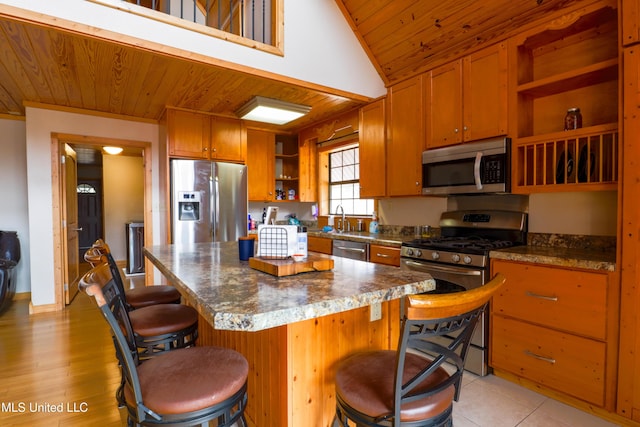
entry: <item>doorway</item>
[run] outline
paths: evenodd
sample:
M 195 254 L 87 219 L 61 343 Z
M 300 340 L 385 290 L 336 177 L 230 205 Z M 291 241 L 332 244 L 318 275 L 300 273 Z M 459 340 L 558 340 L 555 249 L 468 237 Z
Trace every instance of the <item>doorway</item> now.
M 79 163 L 78 168 L 77 190 L 78 212 L 78 224 L 82 231 L 79 235 L 79 259 L 84 263 L 84 254 L 92 245 L 98 239 L 104 237 L 103 188 L 103 179 L 92 179 L 82 178 L 87 175 L 84 166 Z M 82 272 L 87 271 L 87 265 L 83 265 Z
M 123 157 L 136 157 L 139 175 L 140 196 L 136 198 L 136 204 L 142 204 L 139 220 L 148 224 L 152 223 L 151 211 L 147 208 L 151 205 L 151 164 L 144 159 L 151 159 L 151 144 L 143 142 L 58 134 L 52 137 L 52 168 L 54 172 L 53 188 L 54 198 L 54 246 L 59 249 L 54 255 L 54 266 L 56 274 L 56 307 L 60 310 L 64 308 L 67 295 L 69 273 L 67 265 L 67 259 L 77 259 L 84 260 L 84 252 L 98 238 L 105 238 L 105 224 L 109 224 L 109 216 L 114 215 L 126 210 L 118 203 L 110 203 L 113 207 L 111 213 L 105 209 L 105 191 L 102 176 L 102 165 L 92 167 L 101 171 L 92 175 L 82 172 L 73 183 L 65 183 L 65 170 L 58 160 L 66 144 L 78 152 L 78 160 L 79 170 L 83 168 L 82 163 L 92 163 L 83 159 L 89 152 L 101 158 L 102 147 L 116 145 L 124 148 Z M 65 244 L 66 229 L 64 225 L 68 214 L 64 198 L 64 188 L 73 188 L 77 198 L 78 229 L 83 230 L 78 233 L 78 245 L 74 250 Z M 148 229 L 144 237 L 144 245 L 150 245 L 152 241 L 152 230 Z M 145 276 L 145 283 L 149 283 L 153 278 L 151 272 Z M 115 175 L 120 175 L 120 171 L 116 168 Z M 123 224 L 122 232 L 123 240 L 125 232 Z M 106 173 L 114 173 L 113 165 L 111 171 Z M 111 234 L 117 234 L 117 230 Z

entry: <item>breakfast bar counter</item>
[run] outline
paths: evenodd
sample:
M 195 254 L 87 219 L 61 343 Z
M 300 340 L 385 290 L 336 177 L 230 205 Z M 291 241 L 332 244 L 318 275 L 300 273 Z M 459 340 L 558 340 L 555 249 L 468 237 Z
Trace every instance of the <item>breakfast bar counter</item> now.
M 404 271 L 394 267 L 335 257 L 333 270 L 308 272 L 291 276 L 278 277 L 250 268 L 248 261 L 239 261 L 237 242 L 203 243 L 184 246 L 168 245 L 145 248 L 144 253 L 165 278 L 181 292 L 184 302 L 196 308 L 200 314 L 198 345 L 223 345 L 239 351 L 248 359 L 250 366 L 248 390 L 249 396 L 246 413 L 248 425 L 260 427 L 301 427 L 330 426 L 335 409 L 333 377 L 336 363 L 349 354 L 359 350 L 396 348 L 400 326 L 400 300 L 402 296 L 431 290 L 436 285 L 429 274 Z M 380 307 L 379 314 L 369 306 Z

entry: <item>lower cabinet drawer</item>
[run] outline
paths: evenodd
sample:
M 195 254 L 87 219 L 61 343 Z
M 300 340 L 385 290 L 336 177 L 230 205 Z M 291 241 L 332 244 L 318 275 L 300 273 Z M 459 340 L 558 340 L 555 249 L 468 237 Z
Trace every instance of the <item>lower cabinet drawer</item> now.
M 513 317 L 539 325 L 601 340 L 606 340 L 607 320 L 607 303 L 608 275 L 561 268 L 494 260 L 491 271 L 503 273 L 507 279 L 506 284 L 493 299 L 492 311 L 497 314 Z
M 371 262 L 400 267 L 400 255 L 401 251 L 400 248 L 390 247 L 370 244 L 369 252 L 369 261 Z
M 308 251 L 318 252 L 331 255 L 332 253 L 332 239 L 312 236 L 308 236 Z
M 600 406 L 604 406 L 605 388 L 605 343 L 528 324 L 517 320 L 495 315 L 492 317 L 491 338 L 491 367 L 504 370 L 548 387 Z

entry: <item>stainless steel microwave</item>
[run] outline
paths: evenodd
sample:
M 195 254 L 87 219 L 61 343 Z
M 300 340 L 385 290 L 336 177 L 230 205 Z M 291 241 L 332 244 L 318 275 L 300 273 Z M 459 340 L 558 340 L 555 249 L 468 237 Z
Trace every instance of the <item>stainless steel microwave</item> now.
M 422 152 L 422 195 L 429 195 L 500 193 L 510 192 L 510 148 L 511 142 L 508 137 L 493 139 L 434 149 Z

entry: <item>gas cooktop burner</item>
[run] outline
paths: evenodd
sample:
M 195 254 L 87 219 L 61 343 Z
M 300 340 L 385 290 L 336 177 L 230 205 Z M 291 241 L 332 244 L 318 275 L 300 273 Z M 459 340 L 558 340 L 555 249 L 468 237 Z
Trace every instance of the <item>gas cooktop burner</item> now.
M 416 239 L 406 243 L 406 245 L 417 248 L 426 249 L 452 249 L 464 252 L 468 250 L 476 252 L 477 251 L 483 251 L 495 249 L 511 247 L 515 244 L 513 241 L 503 240 L 494 240 L 470 236 L 472 237 L 450 237 L 426 239 Z

